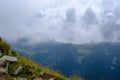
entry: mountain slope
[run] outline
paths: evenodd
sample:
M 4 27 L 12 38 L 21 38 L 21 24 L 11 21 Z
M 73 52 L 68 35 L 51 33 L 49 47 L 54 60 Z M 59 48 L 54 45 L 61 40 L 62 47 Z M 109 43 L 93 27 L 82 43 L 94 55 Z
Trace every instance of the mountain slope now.
M 69 79 L 56 72 L 43 67 L 37 64 L 36 64 L 32 61 L 17 54 L 15 50 L 11 50 L 11 48 L 9 44 L 2 40 L 2 38 L 0 38 L 0 80 L 24 80 L 22 79 L 29 80 L 39 80 L 43 79 L 50 80 L 67 80 Z M 72 78 L 70 79 L 72 80 Z
M 13 49 L 14 47 L 20 54 L 33 60 L 38 63 L 42 63 L 41 64 L 50 68 L 58 71 L 62 73 L 67 76 L 69 76 L 76 75 L 81 76 L 87 80 L 91 80 L 89 79 L 96 80 L 116 80 L 120 79 L 120 75 L 119 77 L 120 71 L 120 43 L 108 42 L 100 42 L 102 43 L 94 44 L 84 44 L 80 45 L 70 44 L 62 44 L 64 43 L 52 44 L 50 46 L 50 42 L 49 44 L 42 44 L 33 45 L 32 47 L 26 46 L 22 46 L 20 47 L 13 45 Z

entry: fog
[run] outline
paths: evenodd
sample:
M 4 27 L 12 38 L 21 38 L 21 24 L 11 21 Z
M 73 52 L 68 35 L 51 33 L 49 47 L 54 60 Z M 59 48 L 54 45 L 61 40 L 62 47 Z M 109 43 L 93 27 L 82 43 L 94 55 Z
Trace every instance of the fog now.
M 120 7 L 120 1 L 118 0 L 0 0 L 0 36 L 9 42 L 15 42 L 18 40 L 23 39 L 27 39 L 29 43 L 33 44 L 36 43 L 40 43 L 44 42 L 53 41 L 68 43 L 74 43 L 78 44 L 94 42 L 108 41 L 112 41 L 117 42 L 115 41 L 120 41 Z

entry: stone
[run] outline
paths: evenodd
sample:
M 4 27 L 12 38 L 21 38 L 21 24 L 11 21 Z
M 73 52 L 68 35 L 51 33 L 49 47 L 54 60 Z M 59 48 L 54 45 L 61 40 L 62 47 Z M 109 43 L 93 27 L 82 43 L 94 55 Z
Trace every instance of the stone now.
M 12 62 L 17 62 L 18 61 L 16 57 L 6 56 L 2 56 L 4 57 L 0 58 L 0 60 Z
M 6 73 L 6 69 L 2 67 L 0 69 L 0 73 Z
M 15 78 L 13 78 L 13 80 L 18 80 Z
M 55 78 L 50 78 L 52 79 L 48 79 L 51 80 L 55 80 Z
M 15 70 L 14 74 L 16 75 L 21 71 L 23 67 L 21 66 L 20 66 Z
M 31 76 L 34 77 L 36 75 L 34 74 Z
M 35 80 L 44 80 L 41 78 L 34 78 L 36 79 L 32 79 Z
M 42 72 L 40 72 L 40 75 L 43 76 L 45 74 Z
M 0 59 L 0 67 L 2 67 L 6 65 L 6 62 L 5 61 L 1 61 Z
M 8 74 L 9 62 L 7 62 L 6 69 L 6 74 Z
M 46 80 L 44 79 L 49 80 L 55 80 L 55 77 L 53 75 L 41 72 L 39 75 L 43 80 Z
M 0 76 L 0 80 L 6 80 L 8 79 L 2 78 Z
M 18 78 L 18 80 L 28 80 L 25 78 Z

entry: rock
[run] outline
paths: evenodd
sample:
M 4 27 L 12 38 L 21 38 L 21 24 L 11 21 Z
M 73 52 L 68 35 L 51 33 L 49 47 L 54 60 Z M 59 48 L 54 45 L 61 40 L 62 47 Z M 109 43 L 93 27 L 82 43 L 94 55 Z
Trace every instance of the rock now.
M 18 78 L 18 80 L 28 80 L 25 78 Z
M 41 78 L 34 78 L 36 79 L 32 79 L 35 80 L 44 80 Z
M 15 70 L 14 74 L 16 75 L 20 72 L 23 67 L 21 66 L 20 66 Z
M 2 78 L 0 78 L 0 80 L 6 80 L 8 79 Z
M 9 62 L 7 62 L 6 69 L 6 74 L 8 74 Z
M 18 80 L 15 78 L 13 78 L 13 80 Z
M 41 71 L 40 76 L 43 80 L 55 80 L 55 76 L 54 76 L 50 74 L 44 73 L 42 73 Z
M 0 67 L 2 67 L 6 65 L 6 62 L 5 61 L 1 61 L 0 59 Z
M 6 69 L 2 67 L 0 69 L 0 73 L 6 73 Z
M 13 78 L 13 80 L 28 80 L 26 78 L 22 78 L 18 77 L 20 78 Z
M 12 62 L 17 62 L 18 61 L 16 57 L 6 56 L 2 56 L 4 57 L 0 58 L 0 60 Z
M 50 78 L 52 79 L 48 79 L 51 80 L 55 80 L 55 78 Z
M 32 77 L 35 77 L 35 74 L 33 74 Z
M 9 62 L 1 61 L 0 59 L 0 73 L 4 73 L 8 74 L 8 72 Z M 6 69 L 2 67 L 5 67 L 6 65 Z
M 45 74 L 42 72 L 41 71 L 39 75 L 42 76 Z

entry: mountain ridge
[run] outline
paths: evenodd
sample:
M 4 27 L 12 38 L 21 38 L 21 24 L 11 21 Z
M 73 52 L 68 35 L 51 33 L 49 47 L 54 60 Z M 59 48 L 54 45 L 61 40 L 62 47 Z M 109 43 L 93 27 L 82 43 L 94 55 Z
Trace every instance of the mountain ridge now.
M 0 55 L 1 53 L 0 58 L 0 79 L 3 80 L 78 80 L 78 78 L 77 77 L 69 78 L 65 77 L 62 75 L 56 72 L 43 67 L 43 66 L 37 64 L 30 60 L 31 59 L 25 58 L 23 57 L 18 54 L 17 53 L 15 50 L 11 49 L 11 46 L 6 42 L 1 39 L 3 38 L 0 38 Z
M 120 78 L 118 75 L 120 74 L 119 71 L 120 65 L 119 67 L 120 59 L 120 43 L 118 42 L 103 42 L 99 43 L 81 44 L 82 45 L 75 44 L 69 43 L 71 44 L 60 44 L 47 46 L 45 43 L 45 46 L 43 45 L 38 44 L 36 47 L 35 44 L 33 48 L 26 47 L 22 48 L 14 47 L 19 49 L 15 49 L 20 53 L 24 53 L 25 54 L 20 54 L 22 55 L 29 58 L 33 60 L 37 63 L 41 63 L 44 66 L 46 66 L 50 68 L 51 69 L 56 70 L 62 73 L 67 76 L 76 75 L 81 76 L 87 80 L 91 80 L 89 79 L 96 80 L 104 80 L 102 79 L 109 80 L 113 80 L 120 79 Z M 29 53 L 30 52 L 28 51 L 32 52 L 33 53 Z M 28 53 L 25 53 L 27 51 Z

